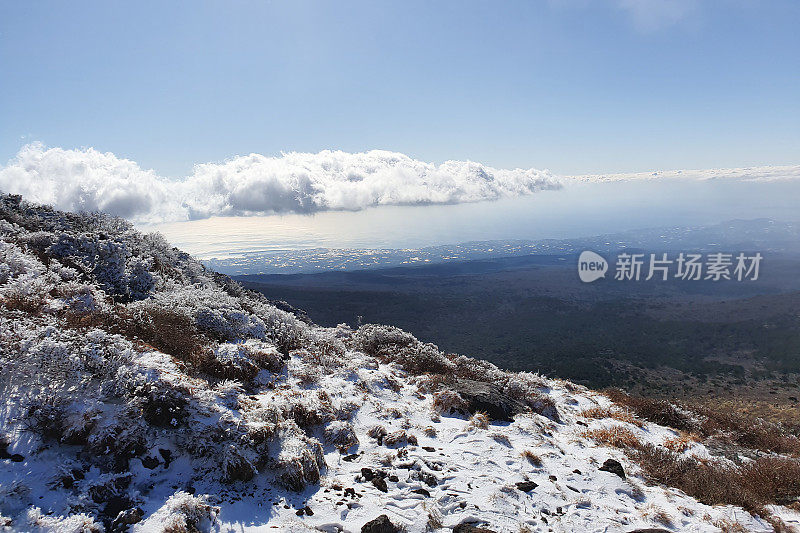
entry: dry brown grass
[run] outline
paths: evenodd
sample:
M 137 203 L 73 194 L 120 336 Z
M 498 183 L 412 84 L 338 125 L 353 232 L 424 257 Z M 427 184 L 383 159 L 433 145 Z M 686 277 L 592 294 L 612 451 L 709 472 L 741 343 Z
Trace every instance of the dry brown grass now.
M 630 429 L 620 426 L 615 426 L 611 427 L 584 431 L 581 436 L 591 439 L 600 444 L 623 449 L 639 449 L 642 445 L 640 440 Z
M 699 439 L 697 435 L 684 432 L 681 432 L 678 436 L 665 440 L 662 445 L 669 450 L 677 453 L 681 453 L 685 451 L 695 444 Z
M 532 465 L 536 467 L 541 467 L 543 464 L 541 457 L 529 450 L 524 450 L 520 455 Z
M 697 405 L 683 404 L 679 406 L 663 400 L 631 396 L 618 389 L 610 389 L 603 392 L 614 402 L 629 409 L 642 419 L 689 433 L 694 433 L 704 438 L 713 437 L 721 441 L 770 453 L 789 454 L 800 457 L 800 440 L 780 425 L 753 417 L 748 414 L 726 406 L 720 405 L 713 408 Z
M 0 305 L 11 311 L 20 311 L 32 314 L 38 314 L 45 302 L 44 298 L 40 295 L 26 296 L 12 293 L 4 297 L 0 297 Z
M 609 418 L 635 425 L 642 428 L 644 424 L 642 420 L 638 419 L 631 411 L 614 408 L 595 407 L 582 411 L 579 416 L 594 419 L 604 419 Z
M 632 459 L 638 463 L 647 477 L 653 481 L 679 489 L 708 505 L 727 504 L 736 505 L 752 511 L 759 511 L 765 505 L 771 503 L 786 503 L 800 496 L 800 460 L 777 456 L 762 457 L 739 467 L 727 462 L 686 457 L 664 448 L 648 445 L 628 449 Z

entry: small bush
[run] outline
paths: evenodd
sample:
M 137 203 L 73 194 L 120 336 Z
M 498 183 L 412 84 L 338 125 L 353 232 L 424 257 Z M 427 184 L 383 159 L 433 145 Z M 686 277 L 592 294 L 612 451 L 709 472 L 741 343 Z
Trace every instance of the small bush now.
M 641 447 L 642 444 L 638 437 L 629 429 L 621 426 L 612 426 L 614 427 L 590 430 L 583 432 L 582 436 L 589 438 L 601 444 L 623 449 L 628 448 L 635 449 Z
M 534 467 L 542 467 L 543 463 L 539 455 L 536 454 L 529 450 L 524 450 L 521 454 L 522 457 Z
M 335 446 L 343 452 L 354 446 L 358 445 L 359 440 L 352 425 L 344 421 L 333 421 L 326 426 L 324 430 L 324 438 L 326 443 Z
M 487 413 L 479 411 L 476 411 L 471 417 L 468 424 L 469 428 L 482 429 L 488 429 L 490 421 L 490 419 Z

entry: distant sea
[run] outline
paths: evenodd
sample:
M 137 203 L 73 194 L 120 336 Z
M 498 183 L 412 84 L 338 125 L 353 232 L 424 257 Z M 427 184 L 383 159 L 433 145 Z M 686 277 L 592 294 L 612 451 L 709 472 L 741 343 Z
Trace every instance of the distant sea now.
M 146 231 L 158 230 L 174 245 L 202 259 L 238 257 L 242 255 L 280 253 L 321 248 L 334 249 L 406 249 L 464 242 L 517 239 L 530 240 L 576 238 L 648 227 L 716 224 L 724 220 L 766 218 L 788 221 L 800 221 L 800 180 L 783 180 L 754 182 L 732 179 L 688 180 L 671 179 L 604 182 L 566 182 L 562 190 L 540 192 L 530 196 L 467 204 L 427 206 L 387 206 L 352 212 L 325 212 L 312 215 L 285 215 L 242 217 L 223 217 L 142 227 Z

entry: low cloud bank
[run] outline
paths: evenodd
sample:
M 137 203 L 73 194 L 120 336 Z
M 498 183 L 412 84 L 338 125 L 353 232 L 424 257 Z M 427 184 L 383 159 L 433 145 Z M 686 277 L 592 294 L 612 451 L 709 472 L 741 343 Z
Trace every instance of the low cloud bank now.
M 482 201 L 530 194 L 543 190 L 561 188 L 560 182 L 548 172 L 532 169 L 496 169 L 470 161 L 448 161 L 439 165 L 418 161 L 400 153 L 377 150 L 359 153 L 326 150 L 318 153 L 286 153 L 276 157 L 253 154 L 233 158 L 224 162 L 197 164 L 191 175 L 181 180 L 171 180 L 139 167 L 135 162 L 89 148 L 74 150 L 46 147 L 39 143 L 25 145 L 6 166 L 0 168 L 0 190 L 21 195 L 32 201 L 50 204 L 59 209 L 74 211 L 103 211 L 137 221 L 151 223 L 197 219 L 215 216 L 241 216 L 286 213 L 311 213 L 328 210 L 361 210 L 371 206 L 446 204 Z
M 571 181 L 594 182 L 637 181 L 648 180 L 735 180 L 747 182 L 768 182 L 800 179 L 800 165 L 790 165 L 788 166 L 773 166 L 730 168 L 690 170 L 672 170 L 629 173 L 583 175 L 570 176 L 565 178 L 565 183 Z

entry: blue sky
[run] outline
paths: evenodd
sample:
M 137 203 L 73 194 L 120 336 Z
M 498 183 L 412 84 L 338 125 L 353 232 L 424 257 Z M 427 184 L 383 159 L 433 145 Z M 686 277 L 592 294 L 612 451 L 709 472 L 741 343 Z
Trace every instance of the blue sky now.
M 548 168 L 557 173 L 635 171 L 662 168 L 701 168 L 800 163 L 800 1 L 725 0 L 562 0 L 519 2 L 97 2 L 0 2 L 0 165 L 30 141 L 68 148 L 89 146 L 130 159 L 165 176 L 186 176 L 194 163 L 220 160 L 240 154 L 337 149 L 353 152 L 377 148 L 397 151 L 425 161 L 469 159 L 497 167 Z

